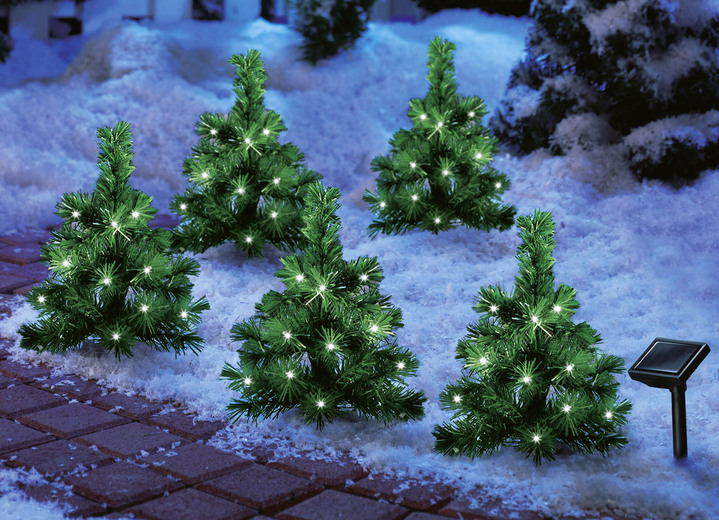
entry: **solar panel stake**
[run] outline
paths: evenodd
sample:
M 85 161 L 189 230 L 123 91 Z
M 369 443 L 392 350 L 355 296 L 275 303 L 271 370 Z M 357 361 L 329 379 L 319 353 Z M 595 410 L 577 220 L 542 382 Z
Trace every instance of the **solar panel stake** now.
M 686 416 L 685 395 L 686 385 L 673 386 L 670 390 L 672 398 L 673 449 L 675 458 L 679 459 L 687 457 L 687 437 Z
M 672 407 L 673 449 L 675 459 L 682 459 L 687 457 L 687 435 L 685 394 L 687 380 L 707 355 L 710 351 L 708 344 L 702 343 L 667 339 L 663 338 L 656 338 L 628 371 L 629 376 L 633 379 L 652 387 L 669 389 L 671 393 Z

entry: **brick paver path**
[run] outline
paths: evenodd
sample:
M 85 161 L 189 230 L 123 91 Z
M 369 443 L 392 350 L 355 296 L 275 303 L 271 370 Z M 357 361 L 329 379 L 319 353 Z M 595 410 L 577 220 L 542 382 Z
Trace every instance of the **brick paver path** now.
M 0 461 L 5 467 L 36 469 L 46 481 L 35 485 L 17 485 L 26 495 L 37 501 L 55 501 L 65 506 L 70 517 L 129 517 L 152 520 L 440 520 L 450 518 L 494 520 L 542 520 L 545 516 L 532 512 L 511 510 L 498 501 L 485 498 L 479 489 L 471 498 L 458 496 L 455 489 L 423 479 L 404 479 L 369 473 L 346 454 L 336 461 L 318 461 L 303 457 L 275 458 L 271 439 L 261 446 L 248 446 L 252 460 L 208 446 L 205 442 L 226 425 L 222 422 L 199 421 L 175 405 L 111 392 L 92 381 L 69 375 L 53 378 L 49 367 L 39 364 L 28 364 L 8 359 L 11 340 L 0 337 Z M 38 262 L 40 247 L 51 235 L 45 230 L 0 237 L 0 318 L 12 314 L 32 286 L 43 280 L 48 270 Z M 153 223 L 166 227 L 175 224 L 171 216 L 161 215 Z M 584 518 L 597 518 L 589 512 Z

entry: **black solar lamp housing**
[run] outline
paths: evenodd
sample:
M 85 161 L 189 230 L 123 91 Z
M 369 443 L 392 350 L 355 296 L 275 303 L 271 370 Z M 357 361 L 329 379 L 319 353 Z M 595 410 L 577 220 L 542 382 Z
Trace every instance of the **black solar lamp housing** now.
M 628 371 L 630 378 L 652 387 L 670 389 L 672 396 L 673 434 L 674 458 L 683 458 L 687 456 L 686 412 L 685 399 L 686 381 L 709 353 L 710 349 L 706 343 L 694 342 L 661 338 L 656 338 L 632 366 Z

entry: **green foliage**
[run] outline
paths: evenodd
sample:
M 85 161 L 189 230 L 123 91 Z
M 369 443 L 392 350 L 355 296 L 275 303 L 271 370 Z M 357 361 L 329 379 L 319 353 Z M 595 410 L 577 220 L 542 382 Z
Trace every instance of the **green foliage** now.
M 430 88 L 424 99 L 411 99 L 408 115 L 414 124 L 410 130 L 400 129 L 390 141 L 390 154 L 373 158 L 372 169 L 379 173 L 376 194 L 368 190 L 363 198 L 377 217 L 370 225 L 370 236 L 375 237 L 378 233 L 399 234 L 418 228 L 436 233 L 454 228 L 460 223 L 468 228 L 507 230 L 513 223 L 515 207 L 501 204 L 500 195 L 509 188 L 510 182 L 507 177 L 490 166 L 496 151 L 496 141 L 488 130 L 480 124 L 486 110 L 483 100 L 476 96 L 465 97 L 458 95 L 453 63 L 454 43 L 435 37 L 429 45 L 428 62 Z
M 221 376 L 230 380 L 229 388 L 242 394 L 227 407 L 233 417 L 246 416 L 254 421 L 264 417 L 273 417 L 297 407 L 307 424 L 315 423 L 318 429 L 336 417 L 352 411 L 363 417 L 384 421 L 417 419 L 423 416 L 424 394 L 405 387 L 404 379 L 415 374 L 418 364 L 412 353 L 396 344 L 393 329 L 403 326 L 400 312 L 378 289 L 383 275 L 376 258 L 361 257 L 351 261 L 343 260 L 339 236 L 340 222 L 335 213 L 338 207 L 339 190 L 335 188 L 324 189 L 318 181 L 309 188 L 304 215 L 307 246 L 302 253 L 282 259 L 283 267 L 275 274 L 287 288 L 283 292 L 269 291 L 256 306 L 257 312 L 253 318 L 234 325 L 231 331 L 233 340 L 244 342 L 239 350 L 239 366 L 226 365 Z
M 719 136 L 714 129 L 719 123 L 719 64 L 715 53 L 719 37 L 719 10 L 708 3 L 648 0 L 634 2 L 583 0 L 537 0 L 532 7 L 533 24 L 527 39 L 527 56 L 514 68 L 506 97 L 490 124 L 500 138 L 526 152 L 546 146 L 556 153 L 567 153 L 577 147 L 583 151 L 608 146 L 606 156 L 624 156 L 638 179 L 655 178 L 679 185 L 696 179 L 702 170 L 719 167 Z M 584 130 L 578 124 L 593 119 L 598 122 Z M 685 153 L 693 149 L 696 154 Z
M 303 166 L 303 156 L 292 143 L 280 144 L 277 136 L 286 129 L 280 115 L 264 106 L 265 82 L 267 78 L 259 51 L 252 49 L 245 55 L 233 55 L 229 61 L 237 68 L 234 83 L 235 105 L 228 114 L 204 113 L 197 124 L 196 131 L 200 139 L 191 156 L 185 160 L 183 172 L 188 178 L 187 190 L 173 199 L 171 207 L 182 219 L 175 230 L 174 247 L 198 253 L 228 241 L 251 256 L 262 256 L 266 242 L 286 251 L 295 250 L 301 245 L 302 201 L 308 185 L 321 177 Z
M 468 335 L 459 342 L 456 356 L 463 364 L 464 376 L 439 395 L 443 408 L 454 412 L 453 421 L 435 427 L 436 451 L 453 456 L 464 454 L 472 458 L 509 446 L 532 457 L 536 465 L 553 458 L 562 445 L 581 452 L 597 451 L 606 455 L 611 447 L 623 447 L 627 441 L 618 431 L 631 407 L 628 401 L 617 401 L 618 384 L 612 375 L 623 372 L 623 360 L 616 356 L 599 353 L 597 345 L 601 340 L 597 332 L 585 322 L 574 324 L 570 318 L 579 308 L 575 290 L 561 283 L 556 289 L 553 273 L 554 224 L 550 213 L 536 211 L 533 217 L 523 216 L 517 219 L 521 242 L 517 254 L 519 269 L 512 295 L 497 286 L 488 286 L 480 289 L 474 309 L 483 316 L 468 327 Z
M 303 54 L 303 59 L 310 62 L 314 65 L 322 59 L 334 56 L 343 51 L 350 50 L 366 30 L 372 8 L 376 0 L 294 0 L 294 5 L 296 17 L 295 28 L 305 39 L 300 47 Z
M 202 340 L 193 329 L 200 322 L 200 312 L 210 307 L 205 299 L 192 301 L 190 276 L 199 275 L 199 264 L 193 259 L 171 255 L 170 249 L 171 232 L 163 229 L 151 230 L 147 224 L 157 212 L 151 205 L 152 197 L 129 186 L 128 179 L 134 168 L 130 125 L 119 121 L 114 128 L 105 127 L 98 130 L 100 149 L 98 164 L 100 174 L 93 194 L 67 193 L 57 205 L 57 214 L 64 219 L 63 225 L 42 248 L 41 255 L 51 272 L 49 278 L 29 293 L 28 300 L 39 313 L 38 322 L 20 326 L 21 347 L 57 353 L 80 347 L 86 339 L 94 339 L 117 358 L 132 356 L 135 343 L 139 341 L 159 350 L 183 353 L 187 347 L 196 354 L 202 347 Z

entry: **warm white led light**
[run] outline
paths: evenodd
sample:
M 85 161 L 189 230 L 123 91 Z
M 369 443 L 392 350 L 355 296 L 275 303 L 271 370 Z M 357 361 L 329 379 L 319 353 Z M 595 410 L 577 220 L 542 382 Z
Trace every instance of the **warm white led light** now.
M 558 305 L 554 305 L 553 308 L 554 312 L 558 312 L 557 313 L 561 312 L 562 308 L 562 307 Z
M 535 434 L 532 439 L 535 443 L 539 443 L 541 439 L 541 437 L 539 435 Z
M 386 206 L 386 202 L 382 201 L 381 201 L 379 205 L 380 207 L 380 208 L 384 209 Z
M 569 413 L 571 411 L 572 407 L 570 405 L 566 404 L 563 407 L 564 414 L 565 413 Z
M 184 211 L 187 209 L 187 205 L 183 203 L 181 205 L 180 203 L 180 208 L 183 212 Z
M 245 193 L 245 189 L 242 187 L 241 187 L 237 189 L 237 193 L 241 195 L 243 195 Z
M 415 201 L 416 202 L 419 198 L 417 194 L 413 194 L 411 197 L 412 201 Z
M 117 221 L 112 221 L 111 223 L 111 227 L 116 228 L 118 228 L 119 225 Z
M 483 356 L 479 359 L 479 363 L 482 365 L 484 365 L 488 364 L 488 359 L 484 356 Z
M 290 332 L 286 331 L 285 330 L 282 334 L 286 341 L 292 338 L 292 336 Z
M 325 405 L 324 401 L 321 400 L 317 402 L 318 409 L 319 408 L 323 408 Z
M 427 119 L 427 115 L 425 114 L 421 114 L 420 117 L 420 119 L 424 121 L 425 120 Z
M 461 396 L 457 395 L 453 395 L 455 396 L 453 398 L 454 402 L 459 403 L 461 400 Z
M 133 211 L 131 214 L 132 217 L 134 218 L 138 218 L 140 215 L 141 214 L 137 211 Z
M 263 135 L 267 136 L 268 135 L 270 134 L 270 130 L 265 128 L 265 129 L 262 130 Z
M 70 267 L 71 263 L 68 259 L 64 259 L 62 263 L 62 266 L 68 268 L 66 267 Z
M 293 371 L 289 371 L 285 374 L 288 379 L 292 379 L 294 376 L 294 375 Z
M 575 367 L 575 365 L 573 364 L 568 364 L 566 367 L 566 371 L 568 372 L 572 372 Z
M 146 313 L 149 309 L 150 308 L 146 305 L 144 303 L 141 307 L 141 312 Z
M 249 145 L 252 143 L 251 139 L 248 137 L 247 136 L 244 140 L 245 143 Z
M 214 136 L 215 135 L 217 134 L 217 130 L 213 128 L 210 130 L 210 134 Z
M 79 218 L 80 214 L 79 211 L 73 211 L 72 213 L 72 217 L 75 218 Z
M 146 275 L 151 273 L 150 272 L 152 271 L 152 267 L 150 266 L 146 266 L 143 270 L 143 271 Z
M 536 315 L 531 317 L 531 321 L 534 323 L 538 323 L 539 319 Z
M 531 377 L 527 376 L 524 376 L 522 379 L 523 383 L 528 384 L 531 382 Z
M 379 327 L 377 325 L 373 325 L 370 327 L 370 331 L 374 333 L 378 332 L 379 331 Z
M 318 289 L 319 292 L 324 292 L 326 289 L 326 285 L 323 284 L 319 286 Z
M 281 180 L 278 176 L 277 178 L 274 178 L 273 181 L 274 184 L 277 185 L 281 182 Z
M 332 343 L 328 343 L 326 346 L 327 350 L 331 351 L 335 349 L 337 347 Z
M 483 156 L 482 153 L 478 152 L 475 155 L 475 159 L 482 159 Z
M 490 312 L 495 313 L 498 311 L 498 307 L 495 305 L 491 305 L 490 308 Z
M 37 297 L 37 299 L 39 303 L 44 303 L 46 300 L 45 296 L 41 295 Z
M 188 312 L 183 310 L 180 314 L 181 318 L 186 319 L 188 318 Z
M 501 182 L 497 182 L 495 185 L 496 190 L 497 189 L 500 189 L 502 186 Z
M 245 238 L 245 242 L 249 244 L 249 242 L 250 244 L 253 240 L 251 236 L 249 236 Z
M 446 169 L 442 171 L 442 175 L 445 176 L 445 177 L 450 175 L 450 172 Z
M 439 217 L 436 217 L 434 220 L 435 223 L 438 224 L 442 221 L 441 220 Z
M 118 341 L 120 338 L 120 334 L 116 332 L 114 334 L 113 332 L 112 338 L 113 340 Z
M 474 111 L 470 111 L 468 114 L 469 117 L 472 118 L 475 116 L 475 112 Z
M 613 413 L 610 411 L 608 411 L 604 414 L 606 419 L 611 420 L 613 417 Z
M 106 286 L 111 284 L 111 279 L 109 277 L 105 277 L 103 280 L 103 284 L 106 285 Z
M 405 363 L 403 362 L 399 362 L 397 365 L 398 369 L 402 370 L 403 369 L 405 368 Z
M 304 280 L 304 276 L 301 274 L 297 274 L 295 278 L 297 282 L 302 282 Z
M 251 378 L 247 377 L 243 379 L 243 381 L 246 386 L 250 385 L 252 381 Z
M 272 211 L 270 215 L 272 219 L 276 219 L 278 217 L 278 213 L 276 211 Z
M 415 167 L 417 166 L 416 162 L 410 162 L 409 165 L 411 169 L 417 168 Z
M 367 274 L 363 274 L 358 278 L 363 282 L 369 281 L 368 280 L 368 276 Z

